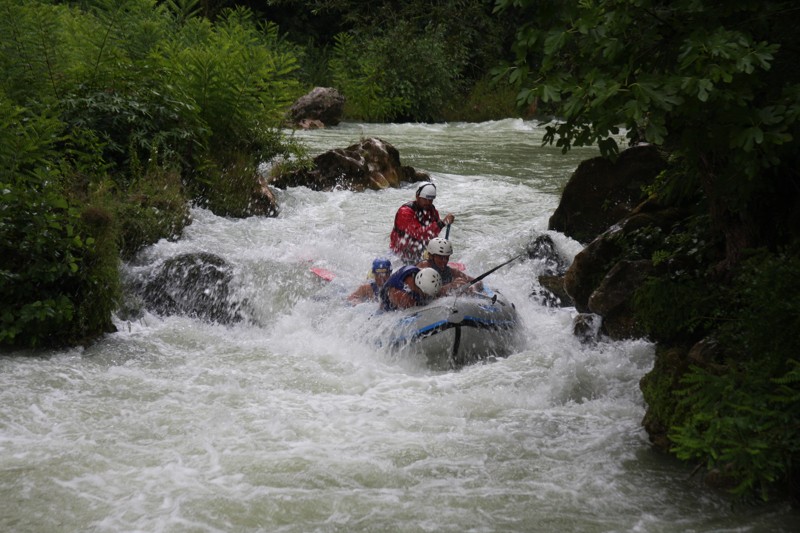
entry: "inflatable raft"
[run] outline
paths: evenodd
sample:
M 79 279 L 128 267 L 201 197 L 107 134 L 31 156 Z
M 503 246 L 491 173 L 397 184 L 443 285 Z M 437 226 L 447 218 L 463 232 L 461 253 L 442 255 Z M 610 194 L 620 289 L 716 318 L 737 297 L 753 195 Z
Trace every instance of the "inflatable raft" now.
M 519 319 L 515 306 L 499 293 L 484 288 L 484 292 L 442 297 L 425 306 L 407 310 L 391 339 L 392 349 L 404 352 L 420 352 L 424 354 L 430 367 L 436 369 L 455 369 L 492 358 L 508 356 L 515 348 Z

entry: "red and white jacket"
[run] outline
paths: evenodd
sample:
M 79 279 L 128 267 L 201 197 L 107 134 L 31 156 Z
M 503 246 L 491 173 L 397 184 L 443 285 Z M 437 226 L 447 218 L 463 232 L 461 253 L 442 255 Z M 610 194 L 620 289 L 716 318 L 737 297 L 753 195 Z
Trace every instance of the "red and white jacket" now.
M 420 207 L 416 202 L 412 201 L 401 206 L 395 215 L 394 226 L 390 236 L 390 247 L 401 259 L 405 264 L 412 264 L 420 261 L 429 240 L 434 237 L 438 236 L 445 223 L 440 219 L 438 211 L 432 205 L 426 208 Z

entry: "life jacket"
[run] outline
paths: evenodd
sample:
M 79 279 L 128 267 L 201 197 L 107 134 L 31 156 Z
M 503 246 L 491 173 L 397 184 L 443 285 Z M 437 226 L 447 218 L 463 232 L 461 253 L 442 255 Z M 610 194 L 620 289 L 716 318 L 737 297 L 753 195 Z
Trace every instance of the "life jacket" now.
M 436 264 L 432 259 L 428 259 L 423 263 L 419 263 L 425 265 L 436 270 L 440 274 L 442 281 L 442 286 L 452 282 L 454 278 L 453 273 L 452 267 L 447 266 L 443 269 L 439 269 Z
M 404 280 L 407 276 L 411 274 L 415 275 L 420 269 L 413 265 L 406 265 L 393 272 L 379 292 L 380 305 L 381 309 L 385 311 L 396 310 L 396 308 L 389 298 L 388 293 L 390 288 L 395 288 L 403 291 L 413 296 L 414 300 L 418 303 L 422 301 L 422 297 L 418 294 L 410 289 L 405 285 Z
M 398 217 L 403 207 L 411 209 L 420 226 L 426 227 L 436 223 L 439 219 L 437 210 L 432 206 L 427 209 L 420 207 L 414 200 L 403 205 L 397 212 L 395 216 L 393 229 L 390 239 L 390 246 L 393 251 L 399 254 L 404 261 L 408 263 L 417 263 L 427 244 L 427 240 L 422 240 L 417 237 L 411 235 L 398 225 Z M 438 235 L 439 226 L 435 226 L 435 232 L 432 232 L 432 236 Z

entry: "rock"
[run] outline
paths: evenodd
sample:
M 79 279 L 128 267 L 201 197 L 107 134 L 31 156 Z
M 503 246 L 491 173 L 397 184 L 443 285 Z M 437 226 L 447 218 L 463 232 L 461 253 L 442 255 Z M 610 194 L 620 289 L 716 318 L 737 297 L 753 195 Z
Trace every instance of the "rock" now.
M 632 300 L 636 290 L 654 269 L 650 260 L 629 261 L 624 259 L 615 264 L 592 293 L 588 301 L 588 307 L 590 311 L 603 317 L 603 332 L 613 339 L 633 338 L 642 336 L 646 333 L 637 323 L 633 314 Z
M 605 276 L 609 265 L 613 265 L 621 250 L 617 241 L 610 238 L 613 234 L 609 233 L 597 238 L 576 255 L 572 263 L 565 273 L 564 280 L 564 288 L 574 302 L 576 309 L 580 312 L 590 312 L 588 303 L 591 295 L 599 283 Z
M 297 122 L 297 126 L 301 129 L 307 130 L 316 129 L 323 129 L 325 126 L 325 124 L 319 120 L 313 119 L 304 118 Z
M 367 189 L 378 190 L 391 187 L 399 187 L 402 182 L 416 182 L 430 179 L 426 173 L 417 171 L 411 167 L 401 165 L 398 151 L 394 146 L 378 138 L 369 138 L 345 148 L 330 150 L 314 158 L 314 168 L 309 170 L 302 169 L 271 177 L 270 184 L 275 187 L 282 188 L 297 186 L 305 186 L 313 190 L 328 191 L 336 189 L 345 189 L 359 191 Z
M 530 296 L 541 304 L 550 307 L 569 307 L 574 306 L 574 303 L 564 287 L 564 279 L 563 275 L 538 275 L 539 288 L 534 289 Z
M 261 216 L 274 217 L 279 214 L 279 208 L 276 196 L 269 186 L 265 177 L 259 175 L 255 186 L 251 194 L 251 200 L 248 209 L 248 216 Z
M 686 214 L 684 210 L 673 208 L 663 208 L 651 201 L 645 201 L 632 210 L 630 214 L 595 239 L 580 252 L 576 256 L 564 275 L 564 286 L 578 311 L 597 313 L 603 317 L 603 332 L 615 339 L 643 336 L 644 332 L 634 319 L 631 301 L 635 292 L 653 270 L 650 259 L 625 259 L 625 242 L 631 234 L 643 228 L 657 228 L 666 233 L 682 217 Z
M 573 320 L 573 334 L 584 344 L 590 344 L 598 341 L 600 334 L 600 330 L 602 322 L 602 318 L 597 315 L 588 313 L 579 313 Z
M 345 99 L 335 88 L 325 87 L 315 87 L 312 91 L 296 100 L 290 108 L 288 113 L 289 121 L 304 128 L 334 126 L 340 123 L 344 109 Z
M 724 360 L 724 355 L 718 342 L 713 337 L 707 337 L 694 344 L 689 351 L 688 358 L 692 363 L 698 366 L 709 369 L 715 372 L 723 372 L 727 370 L 726 366 L 718 362 Z
M 689 368 L 686 347 L 676 346 L 669 347 L 657 346 L 655 359 L 653 368 L 640 379 L 640 387 L 647 403 L 647 408 L 642 423 L 652 444 L 661 451 L 668 452 L 673 444 L 667 435 L 673 422 L 672 413 L 674 413 L 676 398 L 673 392 L 679 388 L 680 380 Z
M 187 253 L 168 259 L 158 268 L 150 273 L 147 279 L 136 282 L 134 287 L 144 306 L 152 312 L 161 315 L 182 315 L 225 324 L 239 321 L 243 318 L 240 313 L 242 303 L 234 300 L 231 288 L 233 276 L 231 267 L 221 257 L 208 253 Z
M 666 168 L 666 163 L 654 146 L 644 145 L 623 150 L 615 162 L 599 157 L 582 162 L 570 178 L 563 192 L 559 206 L 549 220 L 549 229 L 559 231 L 582 243 L 590 242 L 612 225 L 629 214 L 634 207 L 642 201 L 642 187 L 652 182 L 659 173 Z
M 574 305 L 572 300 L 564 288 L 564 274 L 567 264 L 557 251 L 555 244 L 549 235 L 540 235 L 525 247 L 528 259 L 536 263 L 539 286 L 534 289 L 529 296 L 541 304 L 551 307 L 566 307 Z
M 559 254 L 553 241 L 549 235 L 539 235 L 534 241 L 528 244 L 526 251 L 529 259 L 540 263 L 541 267 L 539 270 L 542 275 L 552 276 L 563 275 L 568 265 Z

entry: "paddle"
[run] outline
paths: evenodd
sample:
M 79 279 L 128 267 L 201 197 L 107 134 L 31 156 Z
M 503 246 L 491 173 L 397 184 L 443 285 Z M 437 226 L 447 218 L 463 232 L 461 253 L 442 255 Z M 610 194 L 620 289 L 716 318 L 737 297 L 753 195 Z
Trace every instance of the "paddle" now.
M 326 281 L 332 281 L 335 277 L 334 273 L 326 269 L 319 267 L 311 267 L 309 270 L 314 274 L 320 278 Z
M 458 292 L 459 293 L 463 292 L 471 286 L 482 280 L 492 273 L 525 255 L 525 253 L 518 255 L 503 263 L 495 267 L 473 279 L 469 283 L 459 287 Z
M 448 265 L 449 266 L 453 268 L 457 269 L 461 271 L 465 271 L 466 269 L 465 265 L 463 263 L 455 262 L 449 262 Z M 449 241 L 449 236 L 451 225 L 452 224 L 448 224 L 446 227 L 446 232 L 445 239 Z

